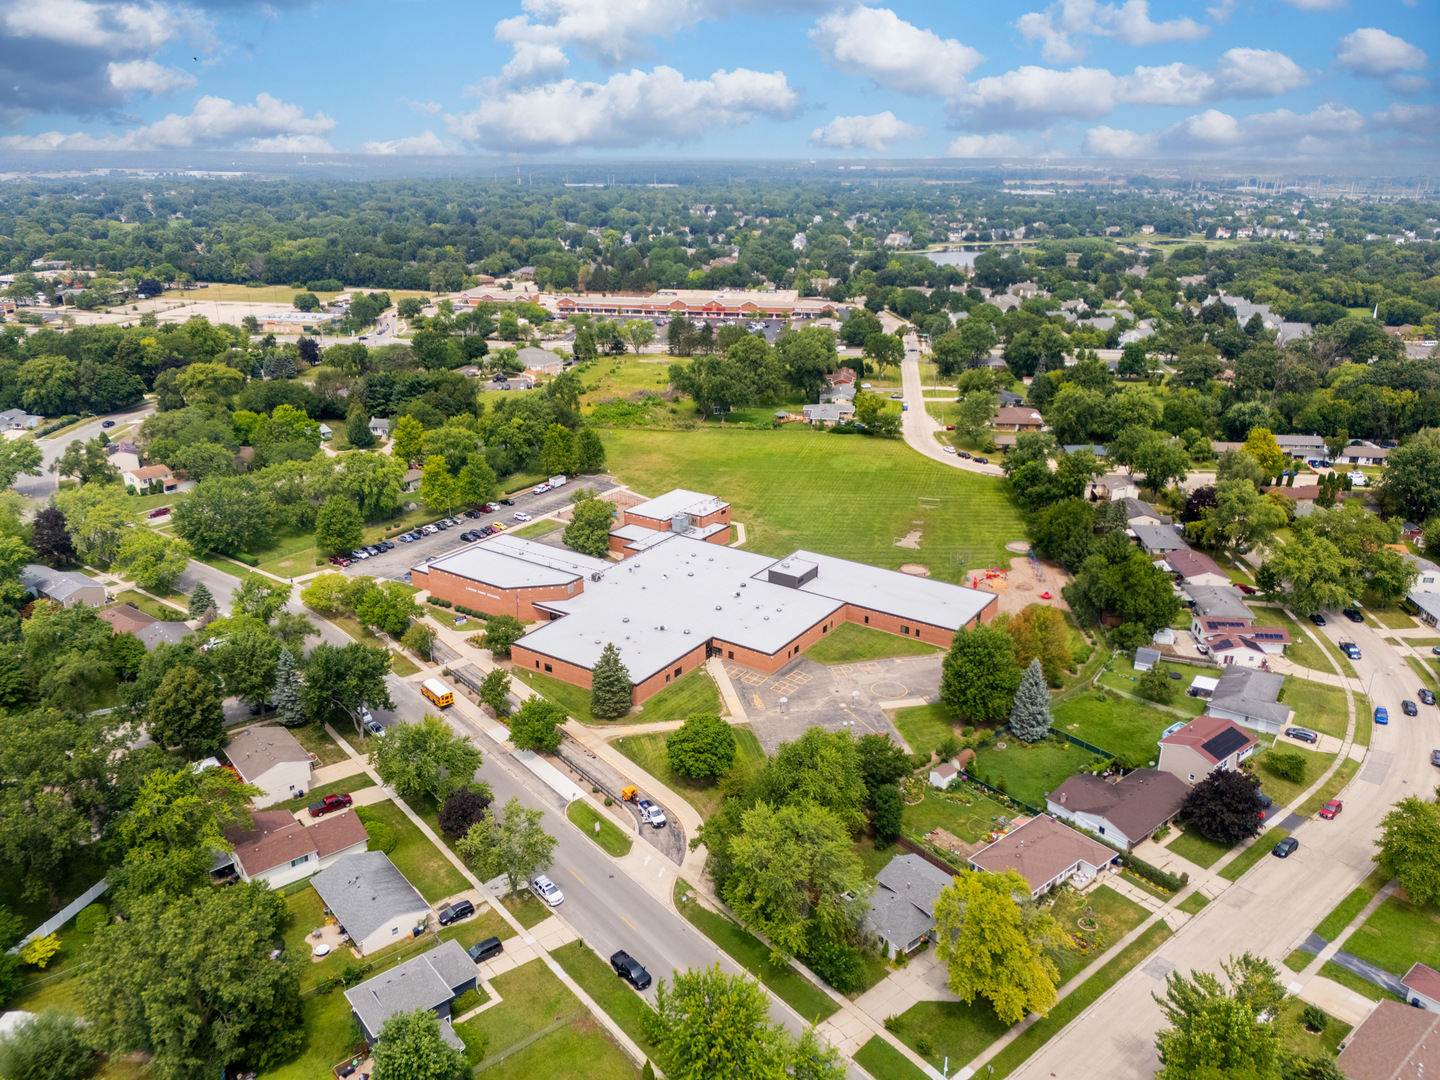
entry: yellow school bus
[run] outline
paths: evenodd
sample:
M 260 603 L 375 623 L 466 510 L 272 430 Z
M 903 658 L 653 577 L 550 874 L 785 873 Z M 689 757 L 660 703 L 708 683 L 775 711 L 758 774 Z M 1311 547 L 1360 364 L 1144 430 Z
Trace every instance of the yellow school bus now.
M 442 708 L 454 705 L 454 694 L 445 684 L 436 679 L 425 679 L 421 685 L 421 693 L 437 707 Z

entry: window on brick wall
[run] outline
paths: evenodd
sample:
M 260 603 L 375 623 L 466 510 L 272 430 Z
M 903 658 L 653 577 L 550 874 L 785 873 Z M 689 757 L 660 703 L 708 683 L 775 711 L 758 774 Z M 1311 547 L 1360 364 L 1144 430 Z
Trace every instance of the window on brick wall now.
M 870 622 L 870 618 L 867 614 L 864 618 L 864 622 L 867 626 Z
M 679 678 L 682 671 L 682 667 L 678 666 L 674 670 L 674 677 Z
M 902 624 L 901 629 L 903 635 L 910 635 L 911 632 L 910 627 Z
M 548 673 L 553 671 L 552 665 L 547 662 L 544 666 L 544 671 Z
M 728 654 L 728 659 L 734 660 L 734 651 L 729 649 Z

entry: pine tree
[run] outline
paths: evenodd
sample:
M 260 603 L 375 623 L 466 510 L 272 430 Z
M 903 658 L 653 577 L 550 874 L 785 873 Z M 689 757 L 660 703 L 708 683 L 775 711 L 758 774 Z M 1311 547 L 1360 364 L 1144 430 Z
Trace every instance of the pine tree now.
M 1052 723 L 1049 692 L 1038 657 L 1033 659 L 1023 675 L 1015 697 L 1009 725 L 1011 732 L 1023 741 L 1034 743 L 1044 738 L 1049 733 Z
M 303 726 L 308 720 L 302 697 L 301 680 L 294 657 L 288 648 L 281 648 L 277 663 L 275 684 L 272 699 L 280 723 L 287 727 Z
M 189 600 L 188 614 L 190 618 L 202 618 L 206 611 L 216 607 L 215 601 L 212 594 L 204 582 L 198 582 Z
M 632 682 L 628 670 L 621 661 L 614 643 L 608 643 L 592 671 L 592 690 L 591 711 L 594 716 L 603 719 L 615 719 L 627 714 L 631 706 Z
M 655 1074 L 653 1066 L 647 1058 L 642 1071 L 642 1080 L 655 1080 Z

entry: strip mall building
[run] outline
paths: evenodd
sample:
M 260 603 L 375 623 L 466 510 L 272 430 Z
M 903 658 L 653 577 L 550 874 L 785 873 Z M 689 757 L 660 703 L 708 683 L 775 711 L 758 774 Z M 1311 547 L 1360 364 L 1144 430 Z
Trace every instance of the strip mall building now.
M 637 704 L 713 657 L 773 673 L 846 621 L 947 647 L 957 629 L 990 622 L 999 609 L 996 595 L 800 549 L 782 560 L 729 547 L 729 506 L 713 496 L 678 490 L 624 512 L 624 522 L 611 533 L 611 549 L 622 561 L 609 561 L 502 534 L 412 570 L 412 582 L 438 598 L 491 614 L 506 614 L 541 623 L 512 647 L 512 663 L 588 688 L 593 667 L 607 643 L 615 643 L 634 683 L 633 699 Z

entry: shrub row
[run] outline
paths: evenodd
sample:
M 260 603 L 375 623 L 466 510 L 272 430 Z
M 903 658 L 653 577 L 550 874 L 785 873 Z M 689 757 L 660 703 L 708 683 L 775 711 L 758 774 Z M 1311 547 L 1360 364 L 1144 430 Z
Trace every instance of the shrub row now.
M 1121 858 L 1122 865 L 1153 884 L 1169 892 L 1177 892 L 1187 884 L 1189 879 L 1188 872 L 1177 875 L 1167 872 L 1128 853 L 1122 853 Z
M 452 602 L 431 596 L 426 599 L 427 604 L 446 609 L 452 608 Z
M 50 423 L 36 429 L 33 434 L 35 438 L 40 438 L 76 422 L 80 417 L 77 415 L 72 414 L 58 418 Z

